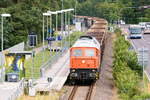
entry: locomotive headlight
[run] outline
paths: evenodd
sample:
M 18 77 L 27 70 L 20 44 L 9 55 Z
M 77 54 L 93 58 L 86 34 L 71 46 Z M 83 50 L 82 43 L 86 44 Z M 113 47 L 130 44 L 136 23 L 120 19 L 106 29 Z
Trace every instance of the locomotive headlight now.
M 72 72 L 75 72 L 75 70 L 72 70 Z
M 83 65 L 85 62 L 85 60 L 82 60 Z
M 95 72 L 95 70 L 92 70 L 92 72 Z

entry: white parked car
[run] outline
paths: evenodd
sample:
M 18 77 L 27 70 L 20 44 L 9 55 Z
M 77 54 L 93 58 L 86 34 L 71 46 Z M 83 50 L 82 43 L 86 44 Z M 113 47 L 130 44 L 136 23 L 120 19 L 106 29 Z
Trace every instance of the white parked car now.
M 149 29 L 146 29 L 142 32 L 145 34 L 150 34 L 150 27 Z

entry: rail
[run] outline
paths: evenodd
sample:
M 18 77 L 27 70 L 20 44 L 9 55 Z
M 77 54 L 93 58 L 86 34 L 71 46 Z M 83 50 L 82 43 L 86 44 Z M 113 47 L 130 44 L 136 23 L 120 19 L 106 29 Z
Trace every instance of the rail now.
M 89 88 L 86 98 L 86 100 L 91 100 L 92 93 L 95 85 L 95 82 L 93 83 L 92 84 Z
M 68 99 L 69 100 L 73 100 L 75 95 L 78 88 L 78 86 L 74 86 Z
M 89 86 L 88 85 L 89 88 L 86 95 L 85 100 L 91 100 L 92 93 L 95 85 L 95 82 L 93 83 Z M 75 85 L 72 90 L 69 96 L 68 100 L 73 100 L 77 92 L 78 88 L 80 88 L 80 86 Z

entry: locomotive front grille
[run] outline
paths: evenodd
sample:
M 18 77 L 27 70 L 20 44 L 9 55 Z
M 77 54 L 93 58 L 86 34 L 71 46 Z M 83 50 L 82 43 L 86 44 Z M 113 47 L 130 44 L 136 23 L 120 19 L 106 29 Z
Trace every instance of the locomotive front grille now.
M 80 79 L 87 79 L 87 73 L 83 72 L 80 74 Z

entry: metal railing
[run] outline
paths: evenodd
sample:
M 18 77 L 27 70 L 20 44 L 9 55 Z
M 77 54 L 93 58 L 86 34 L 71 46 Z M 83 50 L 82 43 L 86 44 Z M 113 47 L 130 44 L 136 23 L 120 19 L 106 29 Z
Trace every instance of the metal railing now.
M 149 54 L 149 50 L 146 48 L 142 48 L 138 49 L 138 55 L 137 53 L 138 59 L 138 61 L 140 65 L 144 66 L 148 66 Z
M 62 52 L 56 52 L 55 55 L 54 55 L 47 60 L 46 63 L 43 64 L 40 68 L 41 77 L 45 77 L 44 76 L 45 71 L 49 68 L 51 68 L 52 64 L 54 64 L 64 53 L 65 55 L 65 52 L 69 49 L 69 45 L 71 43 L 72 45 L 74 42 L 75 41 L 79 38 L 79 36 L 75 36 L 77 37 L 75 38 L 71 41 L 70 42 L 70 43 L 67 43 L 70 41 L 68 40 L 67 39 L 69 35 L 70 34 L 66 34 L 65 38 L 64 39 L 63 41 L 62 39 L 63 43 L 62 47 L 63 47 L 60 51 Z M 75 31 L 71 32 L 72 33 Z
M 66 47 L 62 48 L 61 52 L 54 53 L 56 54 L 52 56 L 47 62 L 43 64 L 40 68 L 41 77 L 43 77 L 45 72 L 48 68 L 51 68 L 52 64 L 54 64 L 58 59 L 58 58 L 62 57 L 62 55 L 69 49 L 65 46 Z

